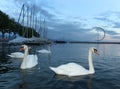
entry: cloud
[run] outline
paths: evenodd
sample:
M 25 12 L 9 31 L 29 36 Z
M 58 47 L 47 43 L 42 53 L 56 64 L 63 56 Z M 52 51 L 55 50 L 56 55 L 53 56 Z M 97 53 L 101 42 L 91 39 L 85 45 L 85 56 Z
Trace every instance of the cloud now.
M 111 35 L 117 35 L 118 33 L 114 31 L 110 31 L 106 30 L 105 33 Z
M 95 17 L 94 19 L 102 21 L 109 23 L 113 23 L 113 21 L 105 17 Z
M 120 28 L 120 22 L 114 22 L 114 26 L 112 27 L 116 28 Z
M 36 14 L 40 14 L 48 18 L 48 19 L 51 18 L 52 18 L 56 15 L 51 14 L 47 9 L 48 8 L 53 8 L 51 7 L 47 4 L 47 0 L 46 1 L 38 0 L 14 0 L 17 2 L 21 4 L 19 5 L 26 4 L 24 5 L 30 8 L 30 9 L 35 8 L 35 12 Z
M 43 1 L 44 0 L 11 0 L 7 1 L 9 0 L 3 0 L 5 1 L 0 1 L 0 6 L 1 10 L 7 14 L 12 18 L 15 18 L 16 22 L 17 21 L 20 14 L 21 9 L 23 4 L 25 4 L 25 12 L 27 12 L 27 8 L 30 8 L 28 9 L 30 13 L 31 8 L 33 8 L 31 9 L 36 8 L 34 9 L 35 15 L 40 17 L 41 15 L 41 18 L 46 18 L 47 20 L 51 20 L 55 18 L 56 16 L 53 14 L 52 14 L 50 10 L 47 9 L 52 9 L 52 7 L 47 4 L 47 0 Z M 9 2 L 9 6 L 8 4 Z
M 71 40 L 75 40 L 80 41 L 78 40 L 85 41 L 95 41 L 98 35 L 97 31 L 95 31 L 91 28 L 88 28 L 88 27 L 91 23 L 91 22 L 95 20 L 99 21 L 105 25 L 103 26 L 114 28 L 119 28 L 120 26 L 120 12 L 113 12 L 111 11 L 103 13 L 98 16 L 94 17 L 90 22 L 90 24 L 88 19 L 80 18 L 79 16 L 67 17 L 67 19 L 61 17 L 64 15 L 62 14 L 61 13 L 56 11 L 56 10 L 52 5 L 49 0 L 9 0 L 9 6 L 8 4 L 8 0 L 3 0 L 4 4 L 1 3 L 2 6 L 0 6 L 4 12 L 8 12 L 6 13 L 17 20 L 19 20 L 18 19 L 22 5 L 25 4 L 25 6 L 31 8 L 35 8 L 35 13 L 38 17 L 39 20 L 40 18 L 42 23 L 43 22 L 45 17 L 46 24 L 45 22 L 45 25 L 48 29 L 48 37 L 54 39 L 60 39 Z M 114 35 L 118 35 L 118 32 L 114 31 L 105 30 L 107 35 L 110 35 L 112 39 L 112 35 L 114 37 L 117 37 Z M 93 24 L 96 25 L 96 24 L 97 23 Z
M 99 15 L 101 16 L 94 17 L 94 19 L 102 22 L 108 26 L 110 26 L 114 28 L 119 28 L 120 26 L 120 12 L 118 12 L 108 11 L 110 12 L 106 12 Z
M 49 29 L 48 32 L 48 37 L 54 39 L 68 40 L 81 41 L 92 41 L 90 40 L 95 41 L 96 39 L 98 34 L 96 33 L 92 33 L 91 30 L 93 29 L 90 29 L 82 28 L 81 23 L 78 24 L 70 22 L 65 22 L 59 21 L 61 22 L 56 22 L 52 23 L 52 26 L 50 22 L 49 26 L 50 25 L 49 27 L 51 27 L 47 29 Z

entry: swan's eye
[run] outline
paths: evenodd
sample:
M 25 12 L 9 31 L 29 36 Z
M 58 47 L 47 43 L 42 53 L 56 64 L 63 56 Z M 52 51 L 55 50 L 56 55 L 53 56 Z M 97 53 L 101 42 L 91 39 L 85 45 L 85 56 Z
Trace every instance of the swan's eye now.
M 94 54 L 95 52 L 98 56 L 99 54 L 99 53 L 97 49 L 94 49 Z
M 97 49 L 94 49 L 94 52 L 97 52 Z

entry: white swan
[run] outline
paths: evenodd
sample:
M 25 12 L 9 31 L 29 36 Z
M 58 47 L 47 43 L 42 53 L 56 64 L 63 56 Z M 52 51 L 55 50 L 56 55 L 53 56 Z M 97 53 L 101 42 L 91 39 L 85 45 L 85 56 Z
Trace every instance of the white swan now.
M 43 53 L 51 53 L 51 51 L 50 50 L 42 49 L 36 52 Z
M 28 46 L 26 45 L 21 45 L 23 46 L 19 49 L 21 50 L 25 50 L 24 57 L 20 68 L 23 69 L 31 68 L 37 65 L 38 63 L 38 59 L 37 55 L 35 55 L 31 54 L 33 55 L 29 55 L 28 50 Z
M 91 47 L 89 50 L 89 54 L 88 58 L 89 64 L 89 70 L 86 69 L 80 65 L 79 65 L 75 63 L 70 63 L 61 65 L 56 68 L 55 67 L 51 67 L 49 68 L 57 74 L 64 75 L 70 76 L 68 77 L 75 76 L 86 75 L 95 73 L 94 67 L 92 61 L 92 54 L 93 52 L 97 54 L 99 54 L 96 48 L 95 47 Z
M 23 58 L 24 56 L 25 55 L 21 52 L 13 52 L 15 53 L 11 53 L 11 54 L 7 56 L 14 58 Z

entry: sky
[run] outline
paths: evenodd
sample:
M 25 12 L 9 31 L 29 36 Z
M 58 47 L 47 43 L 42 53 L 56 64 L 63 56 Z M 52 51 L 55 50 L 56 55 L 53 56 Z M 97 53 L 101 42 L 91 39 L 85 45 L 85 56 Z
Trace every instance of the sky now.
M 45 18 L 47 30 L 47 38 L 52 39 L 66 40 L 69 41 L 69 40 L 76 41 L 100 41 L 119 41 L 120 37 L 120 0 L 0 0 L 0 10 L 9 15 L 11 18 L 15 18 L 16 21 L 18 21 L 18 19 L 22 5 L 25 4 L 25 6 L 30 8 L 34 6 L 36 8 L 35 12 L 38 17 L 39 18 L 43 21 Z M 104 36 L 104 31 L 105 33 L 105 37 L 106 38 L 102 39 Z

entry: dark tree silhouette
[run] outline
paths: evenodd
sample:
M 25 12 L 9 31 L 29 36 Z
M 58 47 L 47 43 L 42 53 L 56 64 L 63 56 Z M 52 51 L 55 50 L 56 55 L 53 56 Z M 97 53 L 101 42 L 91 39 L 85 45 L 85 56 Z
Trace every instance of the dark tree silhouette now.
M 11 18 L 7 15 L 1 11 L 0 12 L 0 32 L 2 32 L 2 38 L 4 38 L 4 35 L 6 32 L 9 33 L 13 32 L 15 35 L 16 33 L 20 35 L 20 36 L 29 37 L 35 36 L 36 37 L 40 37 L 40 35 L 32 28 L 27 27 L 23 26 L 17 22 L 14 22 L 16 21 L 12 18 Z M 22 29 L 24 29 L 24 33 L 23 34 Z M 32 35 L 32 31 L 33 29 L 33 33 Z

